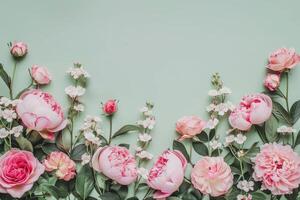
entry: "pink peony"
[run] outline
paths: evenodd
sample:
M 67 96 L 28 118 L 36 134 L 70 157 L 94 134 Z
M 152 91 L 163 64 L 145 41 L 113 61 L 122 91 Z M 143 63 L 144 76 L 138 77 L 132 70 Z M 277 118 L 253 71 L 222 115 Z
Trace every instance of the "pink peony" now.
M 278 86 L 279 88 L 280 82 L 280 73 L 272 74 L 273 73 L 268 73 L 264 81 L 264 85 L 269 91 L 273 91 L 277 90 Z
M 297 65 L 300 61 L 300 55 L 296 54 L 295 49 L 280 48 L 274 52 L 269 56 L 267 68 L 268 68 L 273 71 L 280 72 L 282 72 L 286 70 L 291 69 Z
M 129 150 L 124 147 L 116 146 L 105 146 L 107 147 L 102 147 L 98 148 L 98 149 L 93 156 L 92 161 L 92 167 L 97 171 L 104 174 L 106 176 L 113 180 L 122 185 L 128 185 L 135 181 L 137 177 L 137 171 L 136 162 L 133 155 L 130 154 Z
M 27 44 L 26 44 L 23 42 L 14 42 L 11 47 L 10 50 L 10 51 L 13 56 L 13 57 L 18 58 L 25 56 L 28 50 Z
M 64 115 L 61 107 L 49 93 L 39 90 L 33 89 L 22 94 L 20 98 L 22 100 L 18 104 L 16 108 L 17 113 L 26 127 L 30 130 L 34 130 L 39 132 L 41 136 L 45 139 L 54 140 L 55 135 L 54 133 L 63 129 L 67 124 L 67 120 L 64 119 Z
M 292 190 L 299 187 L 300 181 L 300 158 L 292 149 L 289 145 L 284 146 L 280 144 L 272 143 L 274 144 L 267 144 L 263 145 L 261 151 L 251 160 L 255 163 L 253 177 L 255 181 L 262 181 L 262 188 L 270 190 L 272 194 L 277 195 L 289 194 L 292 193 Z
M 204 194 L 208 194 L 214 197 L 220 196 L 225 194 L 229 191 L 233 184 L 233 176 L 231 172 L 231 170 L 228 164 L 223 161 L 225 160 L 221 157 L 203 157 L 202 159 L 197 162 L 192 170 L 191 175 L 191 180 L 194 187 Z
M 107 100 L 109 101 L 105 102 L 102 108 L 104 113 L 108 115 L 110 115 L 114 114 L 117 110 L 117 100 Z
M 34 156 L 31 152 L 19 150 L 20 149 L 12 149 L 0 157 L 0 193 L 6 193 L 10 194 L 13 198 L 21 198 L 22 195 L 33 187 L 34 182 L 36 182 L 40 176 L 40 175 L 44 173 L 44 167 Z
M 165 198 L 169 196 L 177 190 L 183 181 L 187 162 L 185 158 L 182 153 L 176 150 L 175 151 L 167 150 L 160 156 L 151 169 L 148 176 L 147 184 L 152 188 L 156 190 L 153 197 L 156 199 L 161 199 Z
M 45 67 L 40 66 L 36 65 L 33 65 L 31 68 L 31 75 L 33 79 L 34 79 L 36 83 L 41 84 L 49 84 L 51 80 L 51 77 L 47 68 Z
M 74 178 L 76 174 L 76 165 L 74 161 L 70 159 L 67 155 L 62 152 L 57 151 L 55 152 L 51 152 L 48 156 L 46 160 L 44 160 L 43 165 L 45 166 L 45 170 L 48 172 L 54 171 L 55 169 L 55 175 L 59 178 L 57 179 L 62 179 L 66 181 L 68 181 Z
M 233 128 L 239 129 L 240 130 L 245 131 L 249 130 L 252 125 L 255 124 L 260 124 L 264 122 L 270 118 L 272 111 L 272 101 L 270 97 L 266 95 L 262 94 L 256 94 L 254 95 L 250 95 L 244 96 L 242 100 L 238 106 L 233 110 L 229 117 L 229 122 Z
M 181 140 L 183 140 L 187 138 L 192 138 L 196 135 L 202 132 L 205 128 L 206 122 L 196 116 L 184 116 L 177 121 L 176 126 L 176 131 L 182 136 L 178 139 Z

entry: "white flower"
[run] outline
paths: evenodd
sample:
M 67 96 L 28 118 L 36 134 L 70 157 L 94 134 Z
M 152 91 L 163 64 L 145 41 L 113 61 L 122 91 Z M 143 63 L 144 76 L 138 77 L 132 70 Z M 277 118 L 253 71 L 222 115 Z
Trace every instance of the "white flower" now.
M 229 135 L 225 137 L 225 146 L 229 146 L 228 145 L 235 141 L 235 136 L 233 135 Z
M 244 191 L 247 192 L 254 190 L 254 183 L 253 181 L 249 181 L 249 182 L 246 180 L 242 180 L 244 181 L 239 181 L 237 185 L 237 186 L 239 189 Z
M 78 112 L 83 112 L 84 110 L 84 105 L 82 104 L 78 104 L 74 106 L 74 110 L 76 110 Z
M 217 105 L 215 109 L 216 112 L 218 112 L 218 115 L 222 116 L 229 110 L 227 104 L 225 103 L 221 103 Z
M 142 159 L 146 159 L 151 160 L 153 157 L 154 156 L 150 153 L 144 150 L 141 151 L 136 154 L 136 155 Z
M 220 92 L 216 90 L 212 89 L 214 90 L 209 90 L 208 95 L 213 97 L 221 95 L 220 94 Z
M 239 144 L 243 144 L 246 140 L 248 138 L 244 135 L 240 133 L 235 137 L 235 141 Z
M 15 136 L 13 137 L 19 137 L 23 131 L 23 126 L 19 125 L 14 127 L 10 130 L 10 132 L 9 133 L 13 135 Z
M 282 134 L 289 133 L 295 133 L 296 131 L 297 130 L 292 127 L 288 127 L 284 125 L 280 127 L 277 129 L 278 134 L 279 133 L 284 133 Z
M 149 117 L 144 120 L 142 120 L 138 121 L 138 124 L 143 126 L 145 128 L 151 129 L 150 130 L 154 128 L 155 122 L 155 118 L 153 117 Z
M 143 149 L 139 146 L 138 145 L 135 149 L 136 152 L 141 152 Z
M 17 99 L 11 101 L 11 105 L 14 107 L 18 105 L 17 104 L 21 102 L 23 100 Z
M 84 88 L 80 86 L 69 86 L 65 88 L 65 93 L 72 98 L 75 98 L 81 96 L 85 93 L 85 88 Z
M 90 155 L 86 153 L 84 153 L 81 157 L 82 162 L 80 163 L 83 165 L 84 165 L 90 162 L 91 158 L 91 155 Z
M 67 73 L 71 75 L 75 80 L 81 77 L 82 76 L 86 78 L 90 77 L 90 76 L 87 71 L 86 72 L 82 66 L 80 67 L 73 67 L 68 70 Z
M 140 176 L 144 179 L 147 180 L 148 178 L 149 171 L 147 169 L 140 167 L 142 168 L 138 168 L 137 171 Z
M 224 87 L 224 86 L 219 90 L 220 94 L 231 94 L 231 90 L 227 87 Z
M 245 195 L 240 194 L 237 196 L 237 200 L 252 200 L 252 195 L 251 194 Z
M 14 118 L 15 120 L 17 117 L 17 115 L 15 111 L 11 109 L 6 109 L 4 110 L 3 110 L 1 114 L 4 119 L 8 122 L 12 122 Z
M 219 122 L 220 121 L 216 118 L 208 120 L 206 124 L 206 128 L 210 129 L 214 129 L 217 125 Z
M 86 132 L 85 131 L 84 136 L 87 141 L 97 145 L 100 145 L 101 142 L 99 138 L 95 136 L 92 132 Z
M 139 134 L 138 139 L 139 141 L 143 142 L 147 142 L 151 140 L 152 138 L 149 134 L 145 133 L 141 134 Z
M 11 104 L 11 100 L 9 98 L 5 97 L 1 97 L 0 100 L 0 105 L 5 105 L 3 106 L 7 107 Z
M 214 150 L 220 148 L 221 148 L 222 144 L 216 140 L 213 140 L 209 142 L 209 144 L 212 148 Z
M 209 112 L 214 111 L 216 109 L 216 105 L 214 104 L 209 104 L 211 105 L 207 106 L 206 111 Z
M 9 130 L 8 132 L 5 128 L 1 128 L 0 131 L 0 137 L 1 139 L 6 138 L 9 134 Z

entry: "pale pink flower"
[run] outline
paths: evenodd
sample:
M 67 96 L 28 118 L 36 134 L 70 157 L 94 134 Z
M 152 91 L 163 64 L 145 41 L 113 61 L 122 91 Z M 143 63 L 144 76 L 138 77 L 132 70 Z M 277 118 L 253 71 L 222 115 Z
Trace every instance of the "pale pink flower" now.
M 300 55 L 298 55 L 295 51 L 295 49 L 281 48 L 279 49 L 278 49 L 269 56 L 267 68 L 268 68 L 273 71 L 280 72 L 282 72 L 286 70 L 294 68 L 300 61 Z
M 124 147 L 116 146 L 108 146 L 104 147 L 99 147 L 93 156 L 92 161 L 92 167 L 97 171 L 103 174 L 113 180 L 122 185 L 128 185 L 135 181 L 138 175 L 137 170 L 136 162 L 134 156 L 130 154 L 129 150 Z
M 25 56 L 28 50 L 27 44 L 26 44 L 23 42 L 14 42 L 11 47 L 10 50 L 11 55 L 16 58 L 19 58 Z
M 34 156 L 31 152 L 21 150 L 17 149 L 12 149 L 0 157 L 0 193 L 6 193 L 10 194 L 13 198 L 21 198 L 23 194 L 31 189 L 33 185 L 44 172 L 44 167 Z
M 61 152 L 55 151 L 57 152 L 52 152 L 48 155 L 47 159 L 44 160 L 43 165 L 45 166 L 45 170 L 48 172 L 56 171 L 55 172 L 55 174 L 58 179 L 62 179 L 63 180 L 68 181 L 74 178 L 76 174 L 76 165 L 74 161 L 70 159 L 67 155 L 62 152 Z
M 160 199 L 165 198 L 169 196 L 177 190 L 181 184 L 184 178 L 185 169 L 187 164 L 186 160 L 182 153 L 176 150 L 175 151 L 167 150 L 158 158 L 154 165 L 150 170 L 148 177 L 147 184 L 152 188 L 156 190 L 153 196 L 156 199 Z
M 225 194 L 229 191 L 233 184 L 233 176 L 230 168 L 228 164 L 223 161 L 225 160 L 221 157 L 204 157 L 197 162 L 192 170 L 191 175 L 191 180 L 194 187 L 204 194 L 208 194 L 214 197 L 220 196 Z
M 254 163 L 254 170 L 253 177 L 255 181 L 262 181 L 262 188 L 270 190 L 273 195 L 279 195 L 288 194 L 292 193 L 293 189 L 298 188 L 300 183 L 300 157 L 293 150 L 289 145 L 284 146 L 280 144 L 273 143 L 263 145 L 261 151 L 252 160 Z
M 206 126 L 206 122 L 197 116 L 184 116 L 177 121 L 176 126 L 176 131 L 182 136 L 178 139 L 180 140 L 183 140 L 188 138 L 192 138 L 198 134 L 199 134 L 204 130 Z
M 63 111 L 59 103 L 54 99 L 52 95 L 46 92 L 39 90 L 33 89 L 22 94 L 20 98 L 22 100 L 17 105 L 16 110 L 24 125 L 30 130 L 34 130 L 40 133 L 41 136 L 45 139 L 54 140 L 55 133 L 65 128 L 67 121 L 64 117 Z
M 277 90 L 278 86 L 279 88 L 280 82 L 280 73 L 276 73 L 274 74 L 268 73 L 264 81 L 264 85 L 269 91 L 273 91 Z
M 30 72 L 32 77 L 36 83 L 41 84 L 48 84 L 50 83 L 52 78 L 51 77 L 49 72 L 47 68 L 42 66 L 34 65 L 33 65 Z
M 229 117 L 229 122 L 233 128 L 240 129 L 238 130 L 246 131 L 250 129 L 253 124 L 260 124 L 264 122 L 270 118 L 272 111 L 272 101 L 270 97 L 266 95 L 262 94 L 256 94 L 252 95 L 248 95 L 243 97 L 241 102 L 240 103 L 232 112 Z

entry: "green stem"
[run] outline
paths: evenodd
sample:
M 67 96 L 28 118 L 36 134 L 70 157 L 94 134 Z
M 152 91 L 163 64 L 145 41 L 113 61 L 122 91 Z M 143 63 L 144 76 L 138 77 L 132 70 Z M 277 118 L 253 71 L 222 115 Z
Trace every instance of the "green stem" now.
M 112 140 L 112 116 L 109 116 L 109 126 L 110 124 L 109 136 L 108 145 L 110 145 Z
M 16 60 L 13 68 L 13 72 L 11 82 L 9 90 L 11 100 L 12 98 L 13 100 L 13 84 L 15 76 L 17 64 Z

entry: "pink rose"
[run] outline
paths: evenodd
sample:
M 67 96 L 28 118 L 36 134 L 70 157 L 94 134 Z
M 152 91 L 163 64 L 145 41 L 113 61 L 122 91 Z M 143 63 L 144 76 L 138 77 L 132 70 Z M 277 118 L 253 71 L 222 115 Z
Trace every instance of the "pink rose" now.
M 280 73 L 272 74 L 273 73 L 268 73 L 266 77 L 264 82 L 264 86 L 270 91 L 274 91 L 277 90 L 278 86 L 279 88 L 280 82 Z
M 21 102 L 17 104 L 16 110 L 18 115 L 21 119 L 24 125 L 30 130 L 34 130 L 40 133 L 41 136 L 45 139 L 54 140 L 55 132 L 62 130 L 67 124 L 67 120 L 64 119 L 64 115 L 61 107 L 49 93 L 40 90 L 34 89 L 29 91 L 22 94 L 20 98 Z
M 135 181 L 137 177 L 137 171 L 136 162 L 134 156 L 130 154 L 129 150 L 124 147 L 116 146 L 105 146 L 107 147 L 102 147 L 98 148 L 98 149 L 93 156 L 92 161 L 92 167 L 97 171 L 104 174 L 106 176 L 113 180 L 122 185 L 128 185 Z
M 183 140 L 187 138 L 192 138 L 196 135 L 202 132 L 205 128 L 206 122 L 204 121 L 200 118 L 196 116 L 184 116 L 177 121 L 176 126 L 176 130 L 181 136 L 179 139 L 179 140 Z
M 169 196 L 177 190 L 183 181 L 187 162 L 185 158 L 182 153 L 176 150 L 175 151 L 167 150 L 158 158 L 154 165 L 150 170 L 148 177 L 147 184 L 153 189 L 157 190 L 153 196 L 156 199 L 161 199 L 165 198 Z
M 28 45 L 23 42 L 14 42 L 11 47 L 10 50 L 11 54 L 16 58 L 19 58 L 25 56 L 28 50 L 27 46 Z
M 34 79 L 36 83 L 41 84 L 49 84 L 51 80 L 51 77 L 47 68 L 45 67 L 40 66 L 36 65 L 33 65 L 31 68 L 31 75 L 33 79 Z
M 117 110 L 117 100 L 107 100 L 109 101 L 105 102 L 102 108 L 104 113 L 108 115 L 110 115 L 114 114 Z
M 40 176 L 40 175 L 44 173 L 44 166 L 35 158 L 31 152 L 19 150 L 20 149 L 12 149 L 0 157 L 0 193 L 6 193 L 10 194 L 13 198 L 21 198 L 22 195 L 33 187 L 34 182 L 36 182 Z
M 297 65 L 300 61 L 300 55 L 297 55 L 295 51 L 295 49 L 280 48 L 274 52 L 269 56 L 267 68 L 268 68 L 273 71 L 280 72 L 282 72 L 288 69 L 291 69 Z
M 229 191 L 233 184 L 233 176 L 231 170 L 229 166 L 222 157 L 204 157 L 197 162 L 191 172 L 191 180 L 194 187 L 204 194 L 208 194 L 214 197 L 220 196 L 225 194 Z
M 239 129 L 240 130 L 245 131 L 249 130 L 252 125 L 255 124 L 260 124 L 264 122 L 270 118 L 272 111 L 272 101 L 270 97 L 266 95 L 262 94 L 255 94 L 253 95 L 248 95 L 243 97 L 241 102 L 240 103 L 231 113 L 229 117 L 229 122 L 233 128 Z
M 273 195 L 279 195 L 288 194 L 292 193 L 293 189 L 298 188 L 300 183 L 300 157 L 292 149 L 289 145 L 284 146 L 280 144 L 272 143 L 274 144 L 267 144 L 263 145 L 260 152 L 251 160 L 255 163 L 253 177 L 255 181 L 262 181 L 262 188 L 270 190 Z
M 51 152 L 48 156 L 46 160 L 44 160 L 43 165 L 45 166 L 45 170 L 48 172 L 54 171 L 55 169 L 55 175 L 59 178 L 57 179 L 62 179 L 66 181 L 68 181 L 74 178 L 76 174 L 76 165 L 74 161 L 70 159 L 67 155 L 62 152 L 57 151 L 55 152 Z

